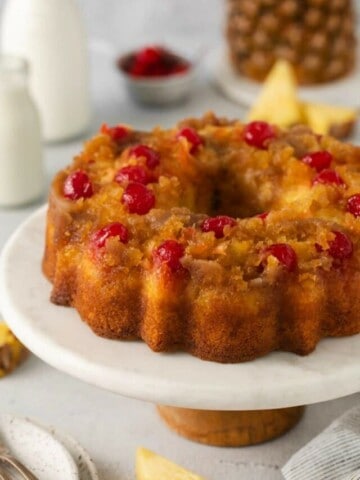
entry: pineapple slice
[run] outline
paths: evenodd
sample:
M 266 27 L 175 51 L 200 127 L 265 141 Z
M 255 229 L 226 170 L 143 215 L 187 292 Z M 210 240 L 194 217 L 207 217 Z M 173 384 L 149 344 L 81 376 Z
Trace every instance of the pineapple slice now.
M 247 121 L 260 120 L 266 121 L 277 125 L 284 128 L 301 123 L 307 124 L 315 133 L 322 134 L 329 134 L 338 138 L 344 138 L 351 134 L 356 121 L 357 111 L 349 108 L 317 103 L 303 103 L 298 99 L 297 92 L 297 84 L 294 70 L 291 64 L 285 60 L 280 59 L 276 63 L 266 78 L 261 91 L 259 95 L 247 116 Z
M 305 121 L 316 134 L 329 134 L 338 138 L 343 138 L 351 134 L 356 121 L 357 114 L 356 110 L 344 107 L 335 106 L 317 103 L 302 103 Z
M 297 96 L 297 84 L 295 74 L 293 68 L 289 62 L 280 59 L 275 64 L 266 78 L 261 91 L 250 111 L 247 118 L 248 121 L 261 120 L 272 123 L 284 128 L 303 122 L 303 112 Z
M 13 334 L 7 326 L 6 324 L 0 321 L 0 378 L 6 375 L 15 369 L 22 361 L 26 355 L 26 349 Z
M 141 447 L 137 449 L 136 458 L 136 479 L 139 480 L 205 480 L 201 477 L 188 471 L 165 458 L 151 451 Z

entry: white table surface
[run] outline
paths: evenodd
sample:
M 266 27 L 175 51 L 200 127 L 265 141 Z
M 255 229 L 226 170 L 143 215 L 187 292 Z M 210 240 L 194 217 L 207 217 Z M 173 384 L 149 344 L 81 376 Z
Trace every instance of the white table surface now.
M 239 449 L 222 449 L 198 445 L 176 436 L 161 423 L 152 405 L 112 394 L 81 382 L 57 371 L 32 356 L 25 364 L 11 375 L 0 380 L 0 411 L 38 418 L 41 422 L 53 425 L 77 438 L 94 458 L 103 480 L 125 480 L 134 478 L 134 458 L 136 446 L 142 445 L 159 452 L 196 471 L 210 480 L 262 480 L 277 480 L 282 478 L 279 469 L 289 456 L 319 432 L 341 413 L 359 403 L 359 394 L 309 407 L 302 422 L 287 435 L 264 445 Z M 197 115 L 211 109 L 222 115 L 240 117 L 245 113 L 242 109 L 220 96 L 210 84 L 203 68 L 197 88 L 188 104 L 169 110 L 143 109 L 131 102 L 123 90 L 113 69 L 110 59 L 93 52 L 92 56 L 94 116 L 91 132 L 95 131 L 102 122 L 114 123 L 121 121 L 143 128 L 156 124 L 169 125 L 186 116 Z M 45 146 L 45 155 L 48 182 L 57 170 L 70 162 L 71 158 L 81 148 L 81 139 L 61 144 Z M 0 250 L 10 234 L 40 203 L 18 209 L 0 210 Z M 88 23 L 92 12 L 90 30 L 97 32 L 95 19 L 96 1 L 89 2 Z M 212 0 L 212 4 L 218 6 L 220 1 Z

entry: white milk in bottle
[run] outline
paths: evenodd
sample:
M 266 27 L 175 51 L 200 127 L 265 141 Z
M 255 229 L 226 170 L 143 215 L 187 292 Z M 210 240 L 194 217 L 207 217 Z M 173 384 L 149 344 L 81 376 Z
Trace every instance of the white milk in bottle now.
M 88 60 L 87 56 L 86 39 L 81 17 L 74 0 L 6 0 L 1 25 L 1 44 L 3 53 L 24 57 L 29 63 L 31 70 L 30 89 L 40 114 L 44 139 L 48 141 L 58 141 L 73 137 L 84 132 L 90 123 L 90 106 Z
M 40 124 L 38 113 L 29 93 L 27 84 L 28 70 L 26 60 L 16 57 L 0 56 L 0 206 L 18 206 L 36 200 L 42 195 L 44 187 L 44 181 Z

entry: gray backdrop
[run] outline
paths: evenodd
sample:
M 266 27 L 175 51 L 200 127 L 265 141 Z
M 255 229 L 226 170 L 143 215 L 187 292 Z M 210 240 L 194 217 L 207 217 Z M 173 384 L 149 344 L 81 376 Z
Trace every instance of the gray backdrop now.
M 223 31 L 225 8 L 226 0 L 77 0 L 84 14 L 89 35 L 92 39 L 103 40 L 112 45 L 118 52 L 144 43 L 153 42 L 165 43 L 179 47 L 183 46 L 187 50 L 205 49 L 217 44 L 222 37 Z M 357 10 L 360 11 L 360 0 L 356 0 Z M 1 9 L 5 0 L 0 0 Z

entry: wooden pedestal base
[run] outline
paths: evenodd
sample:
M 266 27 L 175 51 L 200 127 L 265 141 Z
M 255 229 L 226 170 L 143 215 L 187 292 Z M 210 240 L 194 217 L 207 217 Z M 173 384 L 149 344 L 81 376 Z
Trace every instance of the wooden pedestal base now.
M 172 430 L 193 441 L 215 446 L 234 447 L 252 445 L 267 441 L 283 434 L 294 426 L 301 419 L 305 406 L 269 410 L 247 411 L 216 411 L 198 410 L 158 405 L 157 409 L 161 417 Z

